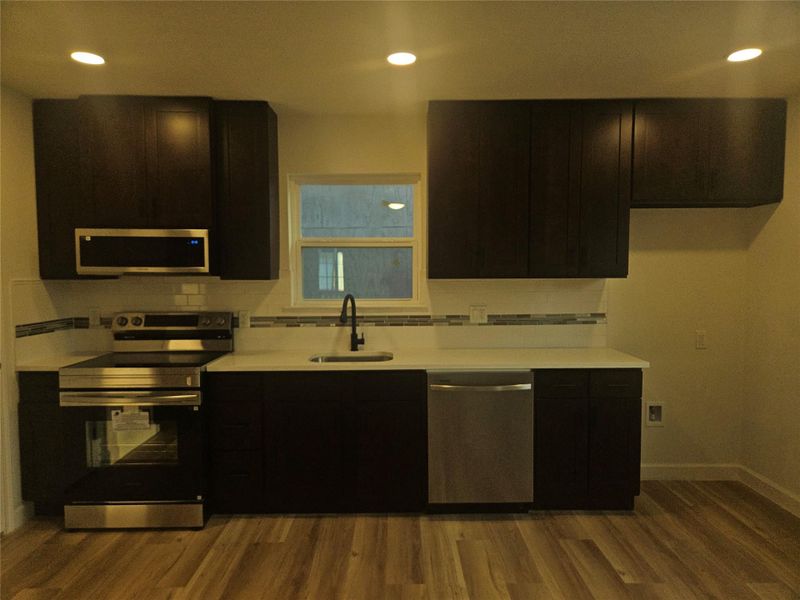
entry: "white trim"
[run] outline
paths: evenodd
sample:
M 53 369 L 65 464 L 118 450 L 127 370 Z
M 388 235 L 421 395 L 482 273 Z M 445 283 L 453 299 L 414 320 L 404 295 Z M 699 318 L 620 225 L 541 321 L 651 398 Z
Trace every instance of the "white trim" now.
M 699 480 L 722 481 L 740 481 L 758 493 L 794 515 L 800 517 L 800 495 L 791 491 L 762 475 L 743 465 L 731 464 L 687 463 L 683 464 L 641 464 L 641 480 Z
M 641 479 L 646 480 L 739 480 L 738 472 L 741 466 L 735 464 L 683 463 L 685 464 L 641 464 Z
M 800 517 L 800 495 L 794 493 L 745 466 L 740 466 L 740 481 L 752 489 L 796 516 Z

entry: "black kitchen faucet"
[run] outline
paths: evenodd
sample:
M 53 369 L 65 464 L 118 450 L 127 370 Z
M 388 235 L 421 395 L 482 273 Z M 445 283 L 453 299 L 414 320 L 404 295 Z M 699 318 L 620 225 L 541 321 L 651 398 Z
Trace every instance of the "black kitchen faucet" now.
M 349 300 L 352 306 L 351 321 L 350 350 L 353 351 L 357 351 L 359 345 L 364 345 L 365 341 L 363 334 L 359 337 L 356 331 L 356 321 L 357 317 L 356 312 L 356 304 L 354 296 L 351 294 L 346 294 L 344 298 L 340 317 L 340 321 L 345 324 L 347 320 L 347 305 Z

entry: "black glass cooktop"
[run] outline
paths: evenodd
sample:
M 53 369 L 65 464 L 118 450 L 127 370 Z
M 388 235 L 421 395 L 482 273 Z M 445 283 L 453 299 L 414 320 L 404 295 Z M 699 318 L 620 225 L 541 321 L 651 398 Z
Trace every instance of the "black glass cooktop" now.
M 200 367 L 227 353 L 225 352 L 132 352 L 128 353 L 110 353 L 71 365 L 67 368 L 139 368 Z

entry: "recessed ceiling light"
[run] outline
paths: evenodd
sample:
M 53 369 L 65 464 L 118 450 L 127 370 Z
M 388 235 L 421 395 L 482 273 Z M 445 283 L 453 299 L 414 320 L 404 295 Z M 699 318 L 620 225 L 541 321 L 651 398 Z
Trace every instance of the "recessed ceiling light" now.
M 407 52 L 398 52 L 391 54 L 387 57 L 387 61 L 394 65 L 401 66 L 405 66 L 413 64 L 416 60 L 416 56 L 414 54 Z
M 85 64 L 96 65 L 100 65 L 105 63 L 105 60 L 100 56 L 96 54 L 91 53 L 82 51 L 71 52 L 70 57 L 74 60 Z
M 758 48 L 748 48 L 736 51 L 730 54 L 727 58 L 728 61 L 733 62 L 741 62 L 751 60 L 761 55 L 762 54 L 762 50 Z
M 405 203 L 399 202 L 393 202 L 387 201 L 383 203 L 390 209 L 395 210 L 400 210 L 404 208 L 405 207 Z

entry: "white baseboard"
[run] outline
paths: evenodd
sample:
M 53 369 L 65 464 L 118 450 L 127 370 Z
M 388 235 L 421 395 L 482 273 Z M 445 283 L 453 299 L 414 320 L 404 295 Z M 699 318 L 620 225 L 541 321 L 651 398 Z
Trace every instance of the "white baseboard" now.
M 7 525 L 7 533 L 9 533 L 20 527 L 33 516 L 33 509 L 31 503 L 21 503 L 15 507 L 10 516 L 11 517 Z
M 686 464 L 641 464 L 641 480 L 696 480 L 719 481 L 739 481 L 794 515 L 800 517 L 800 496 L 790 491 L 771 480 L 742 465 L 734 464 L 717 464 L 690 463 Z
M 743 466 L 740 469 L 740 480 L 751 488 L 780 506 L 789 512 L 800 517 L 800 495 L 794 493 L 747 467 Z
M 713 481 L 740 480 L 739 473 L 740 466 L 735 464 L 716 464 L 694 463 L 687 463 L 683 464 L 641 464 L 641 479 L 646 480 L 709 480 Z

